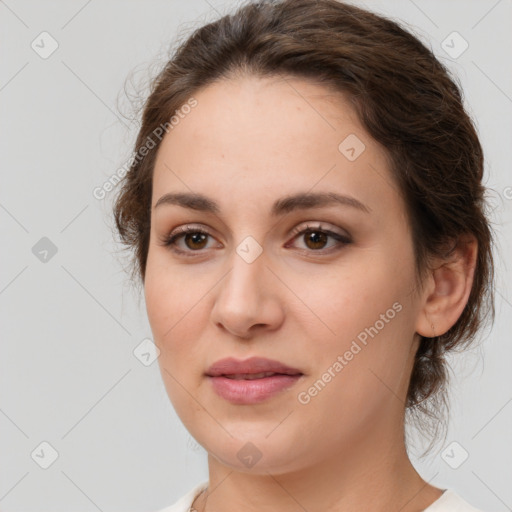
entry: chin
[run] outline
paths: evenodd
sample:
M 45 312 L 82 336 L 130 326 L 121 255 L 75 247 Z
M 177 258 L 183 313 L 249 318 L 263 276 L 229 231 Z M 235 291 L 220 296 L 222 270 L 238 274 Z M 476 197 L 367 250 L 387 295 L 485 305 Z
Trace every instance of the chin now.
M 279 437 L 276 431 L 268 435 L 273 429 L 263 428 L 258 432 L 254 428 L 250 434 L 242 427 L 239 432 L 230 431 L 233 437 L 224 432 L 223 436 L 212 439 L 198 438 L 202 445 L 211 457 L 226 466 L 238 472 L 262 475 L 286 473 L 297 469 L 297 465 L 301 455 L 296 451 L 297 443 L 292 436 L 283 431 Z M 275 428 L 276 424 L 271 427 Z

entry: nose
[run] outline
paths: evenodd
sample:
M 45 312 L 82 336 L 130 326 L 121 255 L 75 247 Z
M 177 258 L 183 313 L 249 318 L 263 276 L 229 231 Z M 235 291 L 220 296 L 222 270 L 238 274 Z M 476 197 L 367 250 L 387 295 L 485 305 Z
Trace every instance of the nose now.
M 266 330 L 277 330 L 284 320 L 284 313 L 283 300 L 279 293 L 283 293 L 282 285 L 271 270 L 267 266 L 269 262 L 263 253 L 255 260 L 249 263 L 237 253 L 233 252 L 231 269 L 220 282 L 216 288 L 217 294 L 211 315 L 214 323 L 219 327 L 240 338 L 248 339 Z

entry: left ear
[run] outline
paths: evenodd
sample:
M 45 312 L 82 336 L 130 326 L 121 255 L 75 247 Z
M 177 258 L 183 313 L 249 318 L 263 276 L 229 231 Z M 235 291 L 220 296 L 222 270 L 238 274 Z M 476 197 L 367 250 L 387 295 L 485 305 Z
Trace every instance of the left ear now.
M 424 302 L 416 323 L 416 332 L 425 337 L 432 337 L 444 334 L 455 324 L 462 313 L 466 305 L 472 288 L 478 248 L 476 239 L 472 236 L 467 235 L 459 240 L 456 246 L 445 259 L 436 259 L 430 270 L 424 286 Z

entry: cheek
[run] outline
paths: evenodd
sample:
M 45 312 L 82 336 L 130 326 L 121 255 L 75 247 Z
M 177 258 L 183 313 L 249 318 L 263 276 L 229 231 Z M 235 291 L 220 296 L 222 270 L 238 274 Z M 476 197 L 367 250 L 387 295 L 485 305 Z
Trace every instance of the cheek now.
M 337 341 L 328 343 L 319 339 L 316 347 L 311 347 L 309 358 L 312 362 L 313 371 L 306 382 L 296 391 L 301 394 L 298 407 L 302 423 L 316 422 L 315 418 L 322 418 L 322 430 L 328 438 L 352 439 L 365 432 L 369 425 L 375 425 L 385 416 L 394 412 L 402 404 L 398 397 L 403 395 L 405 381 L 408 377 L 409 340 L 407 311 L 401 303 L 384 301 L 381 304 L 367 304 L 368 308 L 348 310 L 338 315 L 335 325 L 339 334 Z M 326 418 L 325 411 L 333 412 Z
M 294 283 L 294 289 L 301 290 L 300 295 L 308 309 L 315 314 L 318 331 L 317 339 L 326 345 L 335 343 L 337 349 L 342 349 L 343 345 L 358 336 L 377 322 L 377 328 L 382 331 L 391 331 L 390 326 L 395 327 L 405 315 L 402 311 L 398 316 L 396 309 L 404 309 L 405 302 L 409 303 L 408 297 L 411 278 L 406 262 L 402 265 L 392 264 L 384 259 L 379 260 L 361 257 L 356 261 L 351 261 L 350 264 L 335 266 L 332 270 L 320 272 L 315 276 L 305 273 Z M 400 267 L 401 271 L 393 270 Z M 399 304 L 392 308 L 395 303 Z
M 363 404 L 376 403 L 391 392 L 385 385 L 396 391 L 401 386 L 406 372 L 414 330 L 415 307 L 410 294 L 411 282 L 414 277 L 414 270 L 408 261 L 397 262 L 393 265 L 384 259 L 367 264 L 361 259 L 358 265 L 351 265 L 350 272 L 339 269 L 327 278 L 316 282 L 316 286 L 312 286 L 310 279 L 304 277 L 303 284 L 308 306 L 317 313 L 320 320 L 309 326 L 306 336 L 309 340 L 309 351 L 314 371 L 308 384 L 319 379 L 329 381 L 330 377 L 324 374 L 329 370 L 336 375 L 326 387 L 331 388 L 316 405 L 332 396 L 338 403 L 341 399 L 357 409 Z M 341 364 L 337 356 L 342 358 Z
M 196 394 L 205 365 L 204 358 L 196 341 L 200 339 L 203 321 L 207 317 L 205 307 L 207 297 L 200 300 L 204 293 L 193 286 L 189 287 L 169 275 L 155 272 L 154 267 L 148 266 L 145 284 L 146 308 L 155 343 L 160 351 L 158 362 L 163 382 L 168 396 L 173 406 L 185 425 L 194 424 L 193 419 L 199 412 L 196 401 L 190 398 Z
M 158 264 L 157 259 L 148 255 L 148 260 L 144 290 L 148 318 L 154 338 L 155 343 L 161 351 L 159 359 L 161 365 L 174 375 L 182 374 L 195 360 L 197 365 L 196 343 L 193 341 L 200 338 L 200 334 L 203 323 L 207 317 L 206 305 L 208 301 L 207 295 L 211 285 L 201 280 L 190 281 L 187 273 L 178 270 L 162 263 Z

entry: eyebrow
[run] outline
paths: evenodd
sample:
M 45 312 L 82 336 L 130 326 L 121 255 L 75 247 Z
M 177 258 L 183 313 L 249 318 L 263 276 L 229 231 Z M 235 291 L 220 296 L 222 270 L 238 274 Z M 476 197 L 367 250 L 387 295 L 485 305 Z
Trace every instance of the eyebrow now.
M 271 215 L 274 217 L 280 216 L 295 210 L 319 208 L 336 204 L 351 207 L 366 213 L 371 212 L 370 208 L 352 196 L 338 194 L 331 192 L 319 192 L 315 193 L 307 192 L 303 192 L 283 197 L 275 201 L 271 210 Z M 200 193 L 167 193 L 159 198 L 154 207 L 155 209 L 163 205 L 177 205 L 182 207 L 216 214 L 220 214 L 221 209 L 218 204 L 212 199 Z

